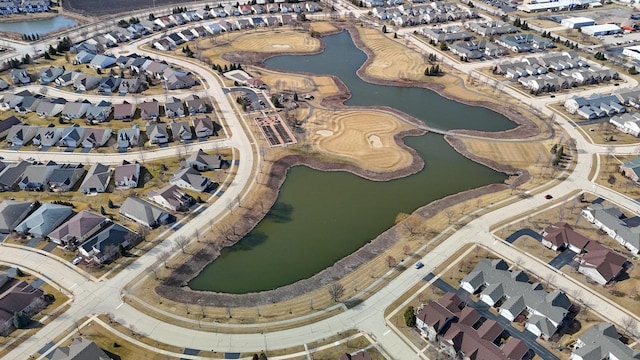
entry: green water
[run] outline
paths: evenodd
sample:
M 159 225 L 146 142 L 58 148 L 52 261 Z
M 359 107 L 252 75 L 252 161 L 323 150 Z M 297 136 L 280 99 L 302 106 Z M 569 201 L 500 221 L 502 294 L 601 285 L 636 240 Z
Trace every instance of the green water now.
M 426 162 L 426 167 L 421 172 L 405 178 L 386 182 L 369 181 L 345 172 L 323 172 L 300 166 L 290 169 L 277 200 L 270 212 L 258 226 L 237 244 L 224 250 L 221 256 L 207 267 L 188 284 L 192 289 L 232 293 L 246 293 L 273 289 L 314 275 L 362 246 L 390 227 L 399 213 L 408 213 L 434 200 L 466 190 L 504 181 L 506 176 L 469 160 L 455 152 L 440 135 L 428 134 L 423 136 L 406 138 L 405 143 L 416 150 Z M 354 76 L 343 74 L 345 68 L 357 69 L 364 60 L 361 53 L 352 43 L 346 32 L 324 38 L 327 45 L 325 53 L 313 56 L 287 56 L 271 59 L 267 64 L 274 67 L 273 60 L 287 60 L 293 70 L 337 74 L 354 93 L 350 105 L 363 105 L 360 101 L 376 99 L 378 105 L 393 106 L 408 113 L 418 111 L 413 115 L 434 126 L 445 128 L 469 128 L 495 131 L 514 127 L 513 123 L 497 113 L 452 102 L 424 89 L 397 89 L 393 87 L 367 84 Z M 332 54 L 338 60 L 328 67 L 326 53 Z M 442 120 L 432 114 L 450 114 Z M 421 101 L 406 101 L 418 96 Z M 430 109 L 421 113 L 420 108 Z M 278 63 L 284 69 L 286 64 Z M 340 50 L 335 52 L 334 45 Z

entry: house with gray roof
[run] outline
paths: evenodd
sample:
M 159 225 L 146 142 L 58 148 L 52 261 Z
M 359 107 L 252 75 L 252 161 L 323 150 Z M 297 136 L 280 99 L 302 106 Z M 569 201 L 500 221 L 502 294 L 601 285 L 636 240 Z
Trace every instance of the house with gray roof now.
M 189 88 L 196 85 L 197 83 L 196 79 L 191 74 L 187 74 L 182 76 L 174 75 L 168 78 L 166 82 L 167 89 L 171 90 L 184 89 Z
M 66 192 L 71 190 L 79 180 L 83 177 L 86 172 L 82 164 L 64 164 L 54 169 L 48 181 L 49 186 L 53 192 Z
M 21 125 L 21 124 L 20 120 L 16 117 L 15 116 L 11 116 L 3 120 L 0 120 L 0 138 L 5 138 L 8 134 L 10 129 L 14 126 Z
M 84 134 L 81 144 L 83 148 L 96 148 L 101 147 L 106 145 L 112 135 L 112 128 L 86 128 Z
M 598 204 L 592 204 L 582 210 L 582 216 L 597 227 L 602 230 L 615 240 L 632 252 L 636 254 L 640 251 L 640 227 L 633 223 L 627 224 L 625 215 L 617 208 L 611 205 Z
M 84 50 L 82 50 L 76 54 L 75 58 L 75 62 L 79 64 L 87 64 L 91 62 L 96 55 L 93 53 L 88 52 Z
M 137 187 L 139 182 L 140 176 L 140 172 L 141 168 L 139 163 L 135 162 L 131 163 L 127 161 L 123 160 L 121 164 L 116 166 L 114 169 L 114 173 L 113 175 L 116 188 L 133 188 Z
M 113 76 L 102 77 L 98 85 L 97 89 L 98 93 L 107 94 L 111 94 L 116 92 L 119 88 L 121 81 L 121 79 Z
M 531 283 L 526 273 L 519 271 L 512 271 L 508 269 L 508 265 L 501 259 L 482 259 L 473 270 L 461 280 L 461 288 L 473 294 L 479 290 L 480 300 L 490 306 L 501 303 L 499 310 L 500 315 L 511 321 L 524 312 L 529 315 L 525 328 L 530 332 L 536 335 L 548 339 L 554 334 L 562 324 L 572 305 L 565 293 L 556 289 L 548 294 L 539 283 Z
M 67 119 L 78 119 L 84 116 L 91 105 L 91 103 L 85 100 L 85 101 L 68 102 L 64 107 L 61 113 L 61 116 Z
M 215 134 L 215 130 L 213 122 L 209 116 L 202 117 L 197 117 L 192 120 L 195 133 L 198 139 L 205 139 Z
M 118 149 L 125 150 L 129 148 L 138 146 L 140 138 L 140 131 L 139 127 L 136 123 L 132 128 L 126 129 L 119 129 L 117 135 L 117 145 Z
M 39 105 L 41 101 L 45 101 L 47 100 L 39 96 L 28 95 L 23 97 L 22 101 L 19 106 L 14 107 L 14 110 L 19 113 L 24 113 L 35 112 Z
M 52 161 L 45 163 L 37 163 L 27 166 L 18 185 L 21 190 L 42 191 L 45 185 L 47 185 L 54 169 L 59 168 L 58 164 Z
M 148 199 L 164 207 L 173 211 L 187 211 L 194 202 L 193 198 L 175 185 L 169 184 L 158 190 L 152 190 L 148 192 Z
M 31 79 L 29 74 L 28 73 L 25 69 L 11 69 L 10 74 L 11 80 L 14 85 L 27 85 L 31 83 Z
M 9 88 L 9 84 L 5 81 L 2 79 L 0 79 L 0 91 L 4 91 L 8 89 Z
M 2 100 L 0 102 L 0 109 L 4 110 L 8 110 L 13 109 L 21 104 L 24 98 L 24 96 L 16 94 L 7 93 L 2 96 Z
M 188 112 L 192 115 L 194 115 L 198 113 L 204 113 L 208 112 L 208 107 L 205 101 L 197 96 L 198 95 L 193 95 L 193 94 L 186 98 L 186 104 Z
M 73 86 L 76 91 L 81 92 L 92 90 L 96 88 L 101 84 L 102 78 L 97 76 L 83 74 L 79 74 L 75 79 L 73 83 Z
M 609 120 L 609 123 L 615 126 L 618 130 L 623 132 L 637 137 L 640 136 L 640 112 L 627 113 L 624 111 L 620 111 L 622 114 L 611 116 Z
M 119 213 L 129 218 L 138 223 L 151 228 L 154 228 L 168 221 L 170 217 L 169 213 L 157 206 L 137 197 L 128 197 L 121 206 L 119 210 Z
M 106 121 L 109 117 L 112 111 L 112 105 L 110 102 L 102 100 L 97 104 L 89 106 L 86 113 L 86 119 L 92 122 L 102 122 Z
M 73 214 L 72 208 L 68 206 L 48 203 L 44 203 L 17 226 L 16 226 L 15 231 L 21 234 L 27 234 L 37 238 L 43 238 L 65 221 Z
M 37 132 L 35 136 L 33 137 L 32 141 L 35 146 L 39 146 L 48 147 L 55 146 L 61 137 L 62 132 L 63 128 L 51 127 L 40 127 Z
M 26 161 L 20 161 L 20 162 L 6 166 L 0 173 L 0 191 L 16 191 L 18 188 L 18 184 L 22 178 L 25 170 L 31 164 Z
M 51 354 L 51 360 L 82 360 L 86 359 L 97 360 L 111 360 L 111 358 L 97 345 L 94 342 L 84 338 L 74 338 L 72 342 L 69 346 L 59 347 Z
M 179 98 L 172 97 L 164 104 L 165 114 L 167 118 L 185 117 L 185 111 L 183 102 Z
M 591 327 L 580 336 L 575 344 L 576 348 L 571 355 L 571 360 L 578 360 L 623 359 L 640 359 L 640 350 L 633 349 L 621 341 L 621 337 L 618 333 L 614 325 L 610 323 L 599 323 Z
M 32 212 L 36 209 L 36 204 L 30 201 L 3 200 L 0 204 L 0 233 L 5 234 L 11 233 L 17 226 L 20 223 Z
M 25 281 L 21 281 L 16 279 L 10 278 L 6 274 L 2 274 L 3 291 L 0 295 L 0 334 L 7 337 L 13 328 L 14 313 L 21 312 L 32 316 L 43 308 L 42 297 L 44 293 L 41 289 L 37 289 L 30 285 Z
M 112 221 L 103 216 L 86 210 L 83 210 L 75 215 L 52 231 L 48 236 L 51 241 L 59 245 L 64 246 L 75 247 L 85 241 L 93 235 L 110 225 Z
M 48 68 L 43 68 L 40 72 L 40 79 L 41 83 L 45 85 L 53 82 L 60 76 L 64 73 L 64 69 L 61 67 L 55 67 L 51 66 Z
M 67 70 L 61 75 L 57 78 L 55 79 L 55 83 L 60 86 L 71 86 L 73 85 L 76 78 L 80 75 L 82 75 L 82 72 L 80 70 L 76 70 L 72 71 Z
M 84 138 L 84 134 L 87 129 L 75 125 L 74 126 L 68 127 L 63 128 L 60 140 L 58 141 L 58 145 L 62 147 L 66 147 L 75 148 L 80 146 Z
M 619 172 L 624 176 L 636 182 L 640 181 L 640 156 L 631 160 L 624 162 L 619 168 Z
M 133 78 L 127 79 L 121 79 L 119 86 L 118 93 L 121 97 L 129 93 L 140 93 L 146 89 L 146 84 L 141 76 L 138 76 Z
M 167 144 L 170 140 L 169 133 L 168 135 L 166 124 L 162 123 L 148 123 L 145 130 L 150 143 L 151 144 L 159 144 L 157 145 Z
M 109 166 L 98 163 L 92 165 L 87 174 L 79 189 L 83 194 L 90 194 L 107 192 L 111 178 L 111 170 Z
M 209 155 L 200 149 L 196 152 L 191 154 L 186 160 L 186 166 L 193 168 L 199 171 L 205 171 L 219 169 L 221 168 L 223 159 L 222 159 L 221 155 Z
M 112 66 L 116 63 L 116 59 L 113 57 L 99 54 L 94 56 L 90 62 L 90 66 L 95 69 L 104 69 Z
M 39 129 L 39 126 L 20 125 L 16 125 L 9 129 L 6 140 L 9 145 L 14 146 L 23 146 L 29 143 L 33 138 L 36 134 Z
M 198 171 L 192 168 L 185 168 L 175 172 L 173 177 L 169 181 L 170 184 L 175 185 L 183 189 L 187 189 L 195 191 L 200 192 L 206 191 L 212 184 L 210 179 L 201 175 Z
M 57 99 L 52 99 L 48 100 L 41 100 L 35 112 L 41 117 L 56 117 L 61 113 L 64 108 L 66 101 Z
M 80 254 L 87 258 L 91 258 L 98 263 L 105 263 L 111 261 L 119 255 L 119 246 L 126 248 L 137 243 L 138 235 L 131 230 L 119 224 L 115 223 L 94 235 L 79 246 L 78 249 Z
M 179 121 L 170 123 L 171 132 L 172 132 L 173 139 L 180 141 L 185 141 L 192 140 L 193 137 L 191 128 L 188 121 Z

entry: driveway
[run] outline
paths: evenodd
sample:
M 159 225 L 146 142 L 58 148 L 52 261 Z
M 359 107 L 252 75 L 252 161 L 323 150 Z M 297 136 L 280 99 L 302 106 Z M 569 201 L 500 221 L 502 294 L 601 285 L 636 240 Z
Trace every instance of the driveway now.
M 554 258 L 548 264 L 556 269 L 560 269 L 565 265 L 570 265 L 577 269 L 578 265 L 576 261 L 573 260 L 576 254 L 573 250 L 565 249 Z
M 537 337 L 533 334 L 525 330 L 521 332 L 511 326 L 511 322 L 503 317 L 492 313 L 489 306 L 482 302 L 476 302 L 470 299 L 467 292 L 462 289 L 456 289 L 438 277 L 433 284 L 443 291 L 456 293 L 460 298 L 468 300 L 466 304 L 479 312 L 481 316 L 498 322 L 504 329 L 508 331 L 511 336 L 524 342 L 532 351 L 545 360 L 560 360 L 552 352 L 536 341 Z
M 529 228 L 524 228 L 519 230 L 518 230 L 510 235 L 505 239 L 505 241 L 511 244 L 516 240 L 522 236 L 529 236 L 535 239 L 540 242 L 542 239 L 542 235 L 535 231 Z

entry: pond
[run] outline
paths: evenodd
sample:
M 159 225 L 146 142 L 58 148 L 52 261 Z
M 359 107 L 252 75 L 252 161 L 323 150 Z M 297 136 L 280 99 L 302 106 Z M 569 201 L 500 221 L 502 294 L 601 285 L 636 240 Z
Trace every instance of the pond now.
M 31 21 L 5 22 L 0 22 L 0 31 L 4 31 L 30 35 L 33 34 L 38 34 L 42 35 L 59 30 L 76 26 L 78 23 L 72 19 L 62 16 L 56 16 L 56 17 L 45 19 L 39 19 Z M 25 18 L 29 16 L 25 14 Z
M 276 202 L 266 217 L 244 238 L 234 246 L 224 249 L 220 257 L 209 265 L 188 284 L 192 289 L 231 293 L 247 293 L 273 289 L 312 276 L 353 252 L 393 225 L 398 213 L 410 213 L 419 207 L 448 195 L 494 183 L 499 183 L 507 179 L 505 175 L 469 160 L 452 149 L 440 135 L 428 134 L 422 136 L 405 138 L 405 143 L 416 150 L 426 163 L 424 170 L 411 176 L 387 182 L 369 181 L 347 172 L 321 172 L 301 165 L 290 169 Z M 487 109 L 468 106 L 444 98 L 429 90 L 400 88 L 370 84 L 360 80 L 354 73 L 366 59 L 361 51 L 355 47 L 348 34 L 344 33 L 323 37 L 327 47 L 322 54 L 307 56 L 283 56 L 270 59 L 266 64 L 271 67 L 322 74 L 332 74 L 341 78 L 352 92 L 351 105 L 384 105 L 393 107 L 417 117 L 430 125 L 445 129 L 462 128 L 494 131 L 514 128 L 515 124 L 503 116 Z

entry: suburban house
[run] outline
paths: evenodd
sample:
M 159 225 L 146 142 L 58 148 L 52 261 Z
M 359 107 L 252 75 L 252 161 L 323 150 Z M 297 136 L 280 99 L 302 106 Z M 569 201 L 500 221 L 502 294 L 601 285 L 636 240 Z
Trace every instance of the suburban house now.
M 65 70 L 61 67 L 56 67 L 50 66 L 49 68 L 45 68 L 40 71 L 40 79 L 41 83 L 46 85 L 47 84 L 54 82 L 57 78 L 63 74 Z
M 194 202 L 194 199 L 175 185 L 169 184 L 158 190 L 152 190 L 148 192 L 148 199 L 164 207 L 173 211 L 187 211 Z
M 621 341 L 621 337 L 618 333 L 613 324 L 609 323 L 599 323 L 586 330 L 578 339 L 575 345 L 576 349 L 572 353 L 570 359 L 575 360 L 606 359 L 640 359 L 640 350 L 636 350 L 631 348 L 626 344 Z
M 104 69 L 112 66 L 116 63 L 116 59 L 113 57 L 99 54 L 94 56 L 90 62 L 90 66 L 95 69 Z
M 21 222 L 33 211 L 36 209 L 36 203 L 29 201 L 5 200 L 0 203 L 0 233 L 5 234 L 11 233 L 17 226 Z
M 21 103 L 12 109 L 19 113 L 24 113 L 35 112 L 39 105 L 41 101 L 45 101 L 46 99 L 42 97 L 34 95 L 27 95 L 19 97 L 22 99 Z
M 49 179 L 48 183 L 51 190 L 55 192 L 66 192 L 71 190 L 79 180 L 83 177 L 86 172 L 82 164 L 64 164 L 54 169 Z
M 22 125 L 21 124 L 20 120 L 16 117 L 15 116 L 11 116 L 3 120 L 0 120 L 0 138 L 3 138 L 7 136 L 11 127 L 18 125 Z
M 102 122 L 106 121 L 109 117 L 111 113 L 112 109 L 112 105 L 110 102 L 102 100 L 100 103 L 94 105 L 90 105 L 87 110 L 86 115 L 86 119 L 89 121 Z
M 171 132 L 174 140 L 185 141 L 192 140 L 193 137 L 191 128 L 188 121 L 181 121 L 175 122 L 170 123 Z
M 31 96 L 32 94 L 27 91 L 24 91 L 28 93 L 24 95 L 23 95 L 7 93 L 2 96 L 2 100 L 0 102 L 0 108 L 3 110 L 9 110 L 13 109 L 18 106 L 23 102 L 25 96 Z
M 73 86 L 76 91 L 81 92 L 92 90 L 96 88 L 101 84 L 102 78 L 96 76 L 81 74 L 74 79 Z
M 111 176 L 111 169 L 106 165 L 96 163 L 92 165 L 87 174 L 79 189 L 83 194 L 87 194 L 102 193 L 107 191 L 110 182 Z
M 9 88 L 9 84 L 5 81 L 2 79 L 0 79 L 0 91 L 4 91 L 8 89 Z
M 18 184 L 22 178 L 24 172 L 27 166 L 32 165 L 26 161 L 20 161 L 20 162 L 6 166 L 0 173 L 0 191 L 14 191 L 18 189 Z
M 165 114 L 167 118 L 185 117 L 185 113 L 184 106 L 181 100 L 174 97 L 172 97 L 164 104 Z
M 191 115 L 194 115 L 198 113 L 204 113 L 208 112 L 208 108 L 206 102 L 205 104 L 204 100 L 193 94 L 186 98 L 186 104 L 188 111 Z
M 32 315 L 40 311 L 46 304 L 43 299 L 44 292 L 31 286 L 27 282 L 8 277 L 6 273 L 0 275 L 0 284 L 3 291 L 0 295 L 0 334 L 7 336 L 13 329 L 14 313 L 21 312 Z
M 141 168 L 139 163 L 136 162 L 132 163 L 123 160 L 122 164 L 116 166 L 113 175 L 116 188 L 135 188 L 138 186 Z
M 25 69 L 13 69 L 10 71 L 10 75 L 12 84 L 17 85 L 27 85 L 31 83 L 31 79 L 29 74 L 28 73 Z
M 78 101 L 74 102 L 70 102 L 66 103 L 61 113 L 61 116 L 67 119 L 78 119 L 84 116 L 91 105 L 88 101 Z
M 543 236 L 541 243 L 545 246 L 555 251 L 563 250 L 565 247 L 578 254 L 583 252 L 584 249 L 591 240 L 585 236 L 575 231 L 571 226 L 564 222 L 558 222 L 544 229 L 542 234 Z
M 157 120 L 160 114 L 160 110 L 159 101 L 154 100 L 147 102 L 142 102 L 140 105 L 140 113 L 141 119 L 146 120 Z
M 123 96 L 129 93 L 140 93 L 146 89 L 146 84 L 141 76 L 138 76 L 133 78 L 127 79 L 121 79 L 118 90 L 118 95 Z
M 118 130 L 117 137 L 117 148 L 120 150 L 125 150 L 131 147 L 139 146 L 140 134 L 140 129 L 136 123 L 132 128 L 128 129 L 122 129 Z
M 339 360 L 372 360 L 371 356 L 366 352 L 365 351 L 361 351 L 353 354 L 350 354 L 346 353 L 341 356 L 340 356 Z
M 520 340 L 510 336 L 505 340 L 500 338 L 505 334 L 505 329 L 494 320 L 484 318 L 474 309 L 467 306 L 456 294 L 448 293 L 436 301 L 430 301 L 422 307 L 416 316 L 416 325 L 426 337 L 432 341 L 439 340 L 440 344 L 452 358 L 466 358 L 499 360 L 530 359 L 530 351 L 526 344 Z
M 57 144 L 62 147 L 66 147 L 75 148 L 80 146 L 84 137 L 86 129 L 78 126 L 75 123 L 74 126 L 68 127 L 63 128 L 60 139 Z
M 640 251 L 640 228 L 634 224 L 628 225 L 624 220 L 628 220 L 619 209 L 611 205 L 593 204 L 582 210 L 582 216 L 597 227 L 605 232 L 612 238 L 631 251 L 636 254 Z
M 15 227 L 15 231 L 21 234 L 28 234 L 35 238 L 44 238 L 52 231 L 68 219 L 73 213 L 73 209 L 69 206 L 47 203 L 43 203 L 42 205 Z
M 91 62 L 96 55 L 93 53 L 83 50 L 82 50 L 76 54 L 75 58 L 75 62 L 78 64 L 87 64 Z
M 175 185 L 181 188 L 186 189 L 193 190 L 198 192 L 202 192 L 206 190 L 210 187 L 212 183 L 210 179 L 201 175 L 198 171 L 192 168 L 188 167 L 189 168 L 182 169 L 175 172 L 173 177 L 169 181 L 170 184 Z
M 83 210 L 58 227 L 49 234 L 49 240 L 59 245 L 74 248 L 85 241 L 93 235 L 102 230 L 111 224 L 111 221 L 105 217 L 86 210 Z
M 40 127 L 35 135 L 32 140 L 33 144 L 36 146 L 48 147 L 55 146 L 59 140 L 61 136 L 62 132 L 62 128 L 50 127 Z
M 637 137 L 640 136 L 640 112 L 626 113 L 626 112 L 621 114 L 610 117 L 609 122 L 613 125 L 620 131 Z
M 210 136 L 214 135 L 215 131 L 213 122 L 209 116 L 205 116 L 203 117 L 197 117 L 192 120 L 196 136 L 199 139 L 204 139 Z
M 156 144 L 160 145 L 167 144 L 170 140 L 167 130 L 166 124 L 162 123 L 148 123 L 145 130 L 150 143 L 151 144 Z
M 146 226 L 152 228 L 159 226 L 169 220 L 170 216 L 167 212 L 159 207 L 137 197 L 128 197 L 121 206 L 119 210 L 119 213 L 129 218 L 138 223 Z
M 626 177 L 636 182 L 640 181 L 640 157 L 631 160 L 623 163 L 619 169 L 620 173 Z
M 113 116 L 115 120 L 131 121 L 135 113 L 136 108 L 135 104 L 130 104 L 125 101 L 121 104 L 117 104 L 113 106 Z
M 623 271 L 627 264 L 627 259 L 621 255 L 596 241 L 590 241 L 585 250 L 585 254 L 581 256 L 578 271 L 591 279 L 601 285 L 605 285 L 610 282 L 615 280 Z
M 112 76 L 102 77 L 98 85 L 97 92 L 103 94 L 109 94 L 116 93 L 119 89 L 120 84 L 122 79 Z
M 36 134 L 39 129 L 39 126 L 20 125 L 16 125 L 9 129 L 6 140 L 9 145 L 14 146 L 23 146 L 29 143 Z
M 55 79 L 55 83 L 60 86 L 71 86 L 73 85 L 75 80 L 78 76 L 83 74 L 82 72 L 78 70 L 72 71 L 67 70 L 61 75 L 57 78 Z
M 166 80 L 166 88 L 169 90 L 173 90 L 189 88 L 196 85 L 197 83 L 196 79 L 192 75 L 189 74 L 185 75 L 174 75 L 170 77 Z
M 96 148 L 104 146 L 108 141 L 111 137 L 112 133 L 112 128 L 86 128 L 82 142 L 82 148 Z
M 49 100 L 42 100 L 40 101 L 36 110 L 37 115 L 41 117 L 56 117 L 61 113 L 64 108 L 66 101 L 62 99 L 51 99 Z
M 69 346 L 59 347 L 51 354 L 51 360 L 78 360 L 82 359 L 103 360 L 111 360 L 111 358 L 99 347 L 94 342 L 84 338 L 74 338 L 72 342 Z
M 52 161 L 45 163 L 38 163 L 27 166 L 18 185 L 21 190 L 42 191 L 47 184 L 54 169 L 59 168 L 58 164 Z
M 530 283 L 527 274 L 521 271 L 510 271 L 506 262 L 501 259 L 492 260 L 488 259 L 482 259 L 473 270 L 461 280 L 461 288 L 472 294 L 479 291 L 480 300 L 490 306 L 499 305 L 499 314 L 510 321 L 514 321 L 516 317 L 522 314 L 527 314 L 528 318 L 525 328 L 535 335 L 547 339 L 554 335 L 562 324 L 572 305 L 570 301 L 564 292 L 556 290 L 548 294 L 539 283 Z
M 191 154 L 185 161 L 187 166 L 195 169 L 199 171 L 205 171 L 219 169 L 221 168 L 223 159 L 222 159 L 221 155 L 209 155 L 200 149 L 196 152 Z
M 138 235 L 129 229 L 119 224 L 115 223 L 110 225 L 105 229 L 99 232 L 81 244 L 78 248 L 80 254 L 86 258 L 91 259 L 98 263 L 105 263 L 110 261 L 119 255 L 119 246 L 126 248 L 135 244 L 138 239 Z

